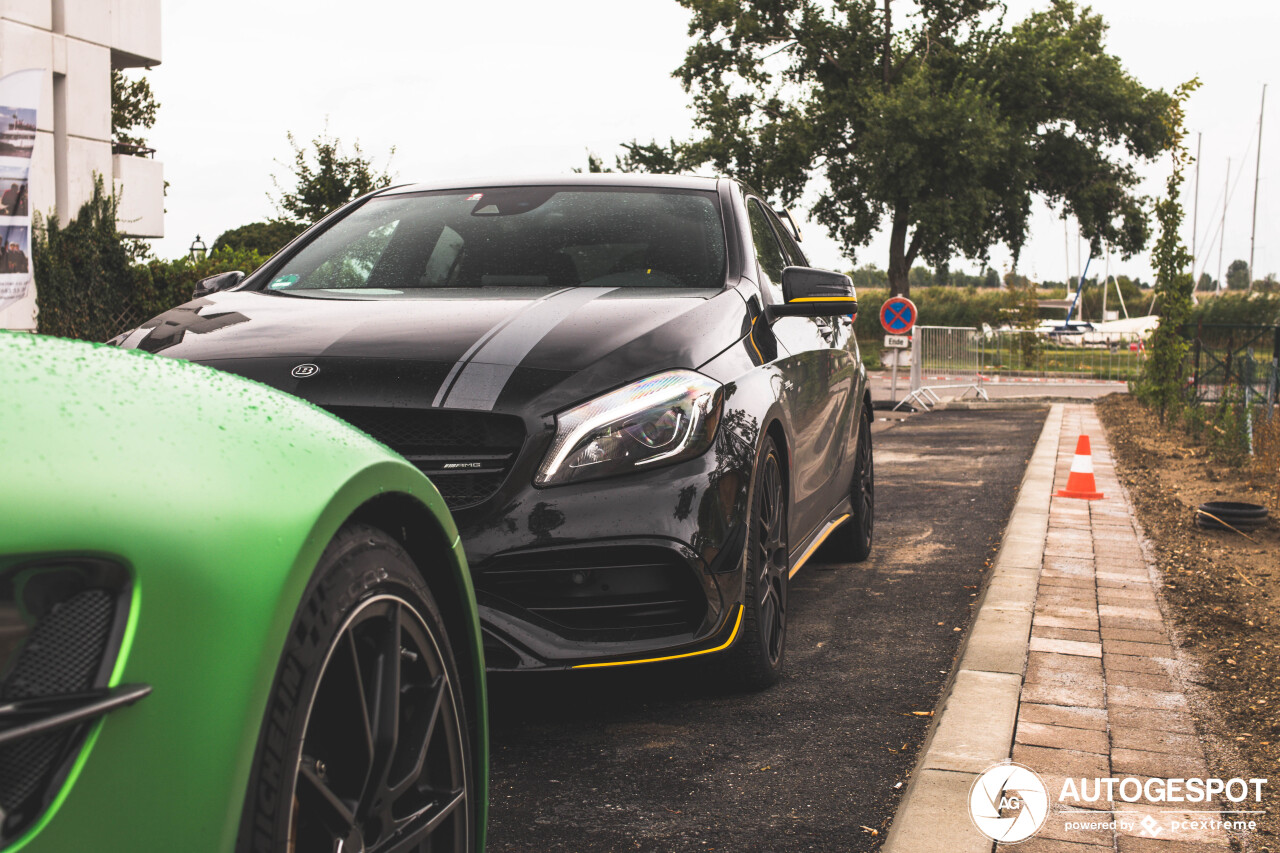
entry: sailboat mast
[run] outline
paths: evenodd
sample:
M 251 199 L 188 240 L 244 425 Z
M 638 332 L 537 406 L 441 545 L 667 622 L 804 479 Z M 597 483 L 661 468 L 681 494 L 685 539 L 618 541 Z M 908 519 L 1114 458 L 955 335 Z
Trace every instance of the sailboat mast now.
M 1265 105 L 1266 84 L 1263 84 L 1262 99 L 1260 108 L 1257 157 L 1255 169 L 1255 187 L 1253 203 L 1250 250 L 1248 291 L 1251 292 L 1254 278 L 1254 253 L 1256 237 L 1256 225 L 1258 192 L 1260 172 L 1260 163 L 1262 144 L 1263 117 Z
M 1231 162 L 1231 158 L 1228 158 L 1227 165 L 1227 176 L 1224 182 L 1224 194 L 1219 237 L 1218 289 L 1222 290 L 1226 289 L 1226 283 L 1223 279 L 1222 265 L 1223 257 L 1223 248 L 1225 241 L 1225 219 L 1229 189 L 1229 179 Z

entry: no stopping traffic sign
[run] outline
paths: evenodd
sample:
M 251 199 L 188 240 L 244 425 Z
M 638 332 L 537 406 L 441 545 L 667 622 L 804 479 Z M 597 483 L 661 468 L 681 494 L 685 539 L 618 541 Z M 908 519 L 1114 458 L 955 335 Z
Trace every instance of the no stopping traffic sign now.
M 916 306 L 907 297 L 895 296 L 887 300 L 882 306 L 880 313 L 880 320 L 885 331 L 891 334 L 904 334 L 910 331 L 916 322 L 917 316 Z

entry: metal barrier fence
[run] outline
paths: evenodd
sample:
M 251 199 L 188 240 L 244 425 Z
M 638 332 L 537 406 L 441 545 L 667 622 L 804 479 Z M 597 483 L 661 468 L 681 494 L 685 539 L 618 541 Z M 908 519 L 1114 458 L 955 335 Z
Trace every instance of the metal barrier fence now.
M 1083 336 L 1064 337 L 1057 339 L 1032 330 L 999 330 L 981 336 L 981 373 L 987 381 L 997 381 L 1002 377 L 1046 379 L 1050 378 L 1119 381 L 1130 381 L 1138 378 L 1146 357 L 1145 348 L 1136 335 L 1089 341 Z
M 1246 399 L 1255 400 L 1271 405 L 1277 402 L 1277 358 L 1280 354 L 1280 326 L 1221 324 L 1198 324 L 1184 328 L 1184 334 L 1190 338 L 1191 348 L 1188 358 L 1192 393 L 1198 402 L 1217 402 L 1227 395 L 1238 392 Z
M 941 400 L 935 391 L 946 388 L 963 388 L 960 397 L 972 390 L 984 400 L 988 396 L 982 387 L 981 362 L 982 351 L 980 335 L 976 328 L 966 327 L 916 326 L 912 329 L 911 390 L 894 408 L 917 403 L 927 409 Z

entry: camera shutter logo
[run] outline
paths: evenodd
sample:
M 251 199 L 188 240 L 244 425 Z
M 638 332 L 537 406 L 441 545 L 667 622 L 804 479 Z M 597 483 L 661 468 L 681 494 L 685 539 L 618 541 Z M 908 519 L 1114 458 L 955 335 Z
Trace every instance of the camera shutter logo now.
M 1047 791 L 1044 784 L 1035 772 L 1019 764 L 1003 763 L 989 768 L 980 775 L 971 788 L 969 799 L 969 812 L 974 825 L 983 835 L 997 842 L 1013 843 L 1025 840 L 1035 834 L 1045 822 L 1049 808 Z
M 291 371 L 291 375 L 296 378 L 308 378 L 317 374 L 321 370 L 317 365 L 309 363 L 296 365 Z

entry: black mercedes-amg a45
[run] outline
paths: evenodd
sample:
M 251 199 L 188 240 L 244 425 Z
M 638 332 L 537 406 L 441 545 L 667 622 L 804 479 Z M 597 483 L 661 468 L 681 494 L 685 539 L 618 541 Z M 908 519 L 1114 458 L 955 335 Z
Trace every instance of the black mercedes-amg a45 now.
M 460 185 L 405 185 L 372 193 L 333 212 L 249 276 L 231 272 L 201 282 L 195 298 L 116 338 L 112 343 L 199 362 L 264 382 L 309 400 L 395 449 L 429 475 L 451 507 L 468 555 L 492 670 L 598 668 L 716 654 L 751 686 L 773 683 L 784 661 L 789 579 L 824 545 L 831 560 L 866 559 L 872 544 L 873 494 L 870 397 L 850 319 L 858 306 L 848 277 L 810 267 L 793 230 L 754 192 L 730 179 L 607 174 Z

